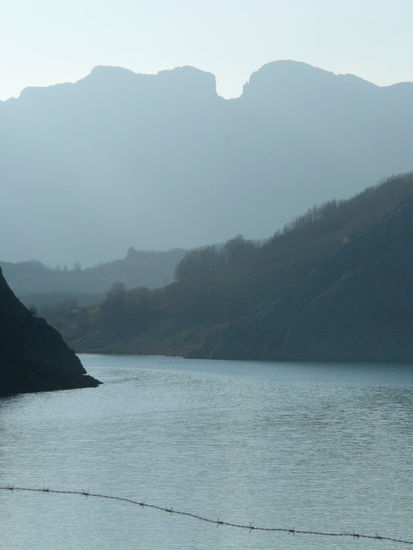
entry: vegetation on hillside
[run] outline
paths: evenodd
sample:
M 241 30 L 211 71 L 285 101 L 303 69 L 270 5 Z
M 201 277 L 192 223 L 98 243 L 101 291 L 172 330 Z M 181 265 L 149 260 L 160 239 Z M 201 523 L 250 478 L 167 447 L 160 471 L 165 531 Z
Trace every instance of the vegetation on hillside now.
M 283 297 L 292 296 L 295 289 L 306 288 L 304 283 L 312 273 L 336 255 L 350 248 L 367 230 L 396 211 L 403 203 L 413 198 L 413 174 L 408 174 L 392 178 L 345 201 L 333 201 L 314 207 L 263 243 L 250 242 L 239 236 L 218 247 L 205 247 L 188 252 L 176 267 L 174 283 L 156 290 L 141 288 L 127 291 L 123 285 L 115 285 L 102 302 L 86 308 L 67 308 L 50 312 L 48 319 L 78 351 L 99 351 L 149 353 L 195 353 L 201 349 L 210 349 L 207 344 L 230 327 Z M 291 309 L 296 298 L 292 298 Z

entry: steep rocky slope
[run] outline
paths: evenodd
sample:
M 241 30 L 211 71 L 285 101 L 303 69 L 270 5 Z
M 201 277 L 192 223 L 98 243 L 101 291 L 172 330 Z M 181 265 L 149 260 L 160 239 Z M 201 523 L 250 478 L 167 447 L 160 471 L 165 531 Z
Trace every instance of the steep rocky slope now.
M 227 358 L 248 358 L 301 360 L 412 361 L 413 354 L 413 198 L 407 198 L 397 210 L 369 228 L 358 237 L 327 258 L 299 284 L 283 290 L 270 301 L 259 304 L 252 312 L 198 350 L 194 355 Z
M 10 394 L 97 386 L 100 382 L 87 374 L 74 352 L 67 347 L 60 335 L 43 320 L 35 317 L 19 302 L 8 286 L 0 270 L 0 395 Z

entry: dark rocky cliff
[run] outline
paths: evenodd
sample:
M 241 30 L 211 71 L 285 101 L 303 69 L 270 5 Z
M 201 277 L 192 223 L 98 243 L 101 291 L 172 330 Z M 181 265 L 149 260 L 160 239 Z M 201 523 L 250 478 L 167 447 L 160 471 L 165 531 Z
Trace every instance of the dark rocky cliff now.
M 0 395 L 6 395 L 10 394 L 97 386 L 100 382 L 87 374 L 80 361 L 73 351 L 69 349 L 57 331 L 52 328 L 42 319 L 36 318 L 18 300 L 8 286 L 0 270 Z

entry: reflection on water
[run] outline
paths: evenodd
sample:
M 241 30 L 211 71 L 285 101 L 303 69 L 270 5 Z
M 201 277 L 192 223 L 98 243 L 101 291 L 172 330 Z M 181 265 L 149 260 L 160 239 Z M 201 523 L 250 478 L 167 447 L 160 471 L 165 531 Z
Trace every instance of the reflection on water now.
M 194 512 L 215 519 L 289 528 L 363 532 L 412 539 L 413 485 L 412 443 L 413 369 L 408 366 L 289 364 L 185 360 L 159 357 L 82 356 L 82 361 L 89 372 L 106 383 L 99 388 L 17 396 L 0 400 L 0 484 L 80 490 L 118 495 Z M 355 543 L 351 540 L 325 539 L 219 529 L 188 519 L 118 503 L 68 496 L 0 493 L 0 539 L 5 549 L 125 549 L 136 548 L 189 549 L 274 549 L 344 549 Z M 364 548 L 377 548 L 377 542 L 362 542 Z

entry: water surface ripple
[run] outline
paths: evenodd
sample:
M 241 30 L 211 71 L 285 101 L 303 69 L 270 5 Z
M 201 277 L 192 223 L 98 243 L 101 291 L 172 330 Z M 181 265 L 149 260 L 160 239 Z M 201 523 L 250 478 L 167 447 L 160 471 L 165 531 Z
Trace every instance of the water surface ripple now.
M 305 530 L 352 532 L 413 539 L 413 367 L 394 365 L 344 365 L 186 360 L 181 358 L 83 355 L 81 359 L 89 373 L 105 382 L 98 388 L 23 395 L 0 399 L 0 484 L 84 491 L 122 496 L 229 522 Z M 73 495 L 13 494 L 0 494 L 0 547 L 8 550 L 119 549 L 141 548 L 214 550 L 221 549 L 345 549 L 356 544 L 369 548 L 397 546 L 376 541 L 326 540 L 315 537 L 217 528 L 198 521 L 115 502 L 80 498 Z

